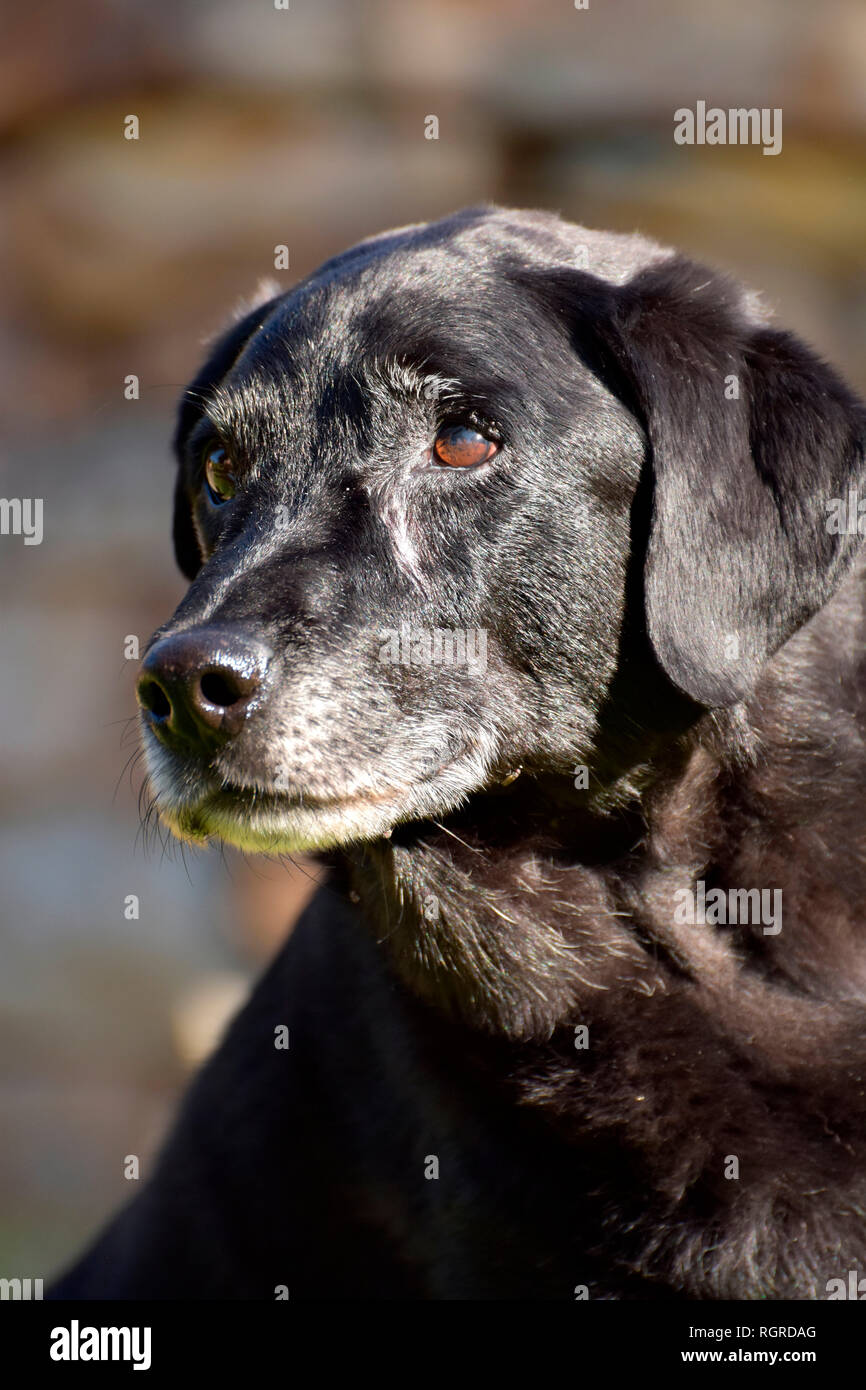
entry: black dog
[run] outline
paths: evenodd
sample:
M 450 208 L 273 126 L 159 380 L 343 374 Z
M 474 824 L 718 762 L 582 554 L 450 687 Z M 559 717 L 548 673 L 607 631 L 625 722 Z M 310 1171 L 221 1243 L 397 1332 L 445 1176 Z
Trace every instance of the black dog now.
M 139 692 L 152 781 L 161 816 L 179 835 L 266 851 L 329 850 L 333 874 L 193 1088 L 152 1181 L 54 1292 L 54 1297 L 254 1298 L 828 1298 L 866 1267 L 866 890 L 864 596 L 857 514 L 864 481 L 865 408 L 824 363 L 766 319 L 757 300 L 724 278 L 639 238 L 587 232 L 546 215 L 479 209 L 367 241 L 251 312 L 228 333 L 186 395 L 179 417 L 175 545 L 191 589 L 145 657 Z

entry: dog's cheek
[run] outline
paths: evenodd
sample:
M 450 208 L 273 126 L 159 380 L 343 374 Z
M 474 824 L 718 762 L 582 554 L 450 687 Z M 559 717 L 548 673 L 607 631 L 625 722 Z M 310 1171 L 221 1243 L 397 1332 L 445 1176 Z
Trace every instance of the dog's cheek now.
M 495 574 L 491 587 L 496 607 L 496 639 L 514 676 L 509 694 L 515 710 L 513 722 L 548 729 L 551 742 L 555 742 L 555 715 L 562 720 L 563 748 L 570 749 L 590 738 L 619 662 L 626 600 L 628 541 L 627 521 L 608 517 L 596 502 L 579 505 L 560 494 L 553 497 L 550 505 L 522 518 L 520 541 Z

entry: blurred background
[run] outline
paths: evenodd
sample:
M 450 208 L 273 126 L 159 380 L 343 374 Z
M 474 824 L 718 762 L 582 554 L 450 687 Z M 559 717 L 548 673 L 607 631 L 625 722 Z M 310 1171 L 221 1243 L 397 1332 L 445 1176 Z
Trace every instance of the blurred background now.
M 289 248 L 285 287 L 358 237 L 483 200 L 548 207 L 592 226 L 643 231 L 734 271 L 763 290 L 782 318 L 842 367 L 855 386 L 866 387 L 866 80 L 866 5 L 856 0 L 733 0 L 713 5 L 687 0 L 557 0 L 291 0 L 287 10 L 264 0 L 45 0 L 5 9 L 0 67 L 0 205 L 2 413 L 1 496 L 44 498 L 43 544 L 0 535 L 0 1277 L 48 1277 L 136 1186 L 124 1178 L 124 1157 L 138 1154 L 144 1178 L 182 1086 L 306 901 L 315 868 L 164 849 L 139 834 L 136 775 L 124 766 L 135 750 L 132 636 L 142 644 L 184 592 L 169 546 L 172 469 L 168 448 L 176 397 L 201 358 L 203 341 L 274 266 L 275 246 Z M 709 105 L 783 108 L 783 152 L 770 158 L 755 147 L 676 146 L 672 113 L 701 99 Z M 138 116 L 139 140 L 123 138 L 127 116 Z M 438 116 L 439 140 L 425 139 L 427 116 Z M 127 376 L 139 377 L 138 399 L 124 398 Z

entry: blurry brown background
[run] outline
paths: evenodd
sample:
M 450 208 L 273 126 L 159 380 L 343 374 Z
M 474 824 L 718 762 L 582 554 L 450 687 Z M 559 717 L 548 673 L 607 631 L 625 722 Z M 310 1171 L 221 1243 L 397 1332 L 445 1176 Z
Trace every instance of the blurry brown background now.
M 1 496 L 44 498 L 45 534 L 41 547 L 1 536 L 2 626 L 0 633 L 0 1277 L 47 1277 L 135 1186 L 123 1179 L 123 1156 L 140 1154 L 144 1176 L 186 1073 L 288 926 L 310 885 L 305 870 L 207 855 L 143 849 L 134 786 L 122 769 L 136 742 L 121 722 L 133 712 L 134 663 L 123 658 L 127 634 L 143 640 L 183 593 L 169 549 L 171 470 L 167 446 L 176 396 L 228 309 L 274 269 L 274 246 L 290 247 L 285 286 L 358 237 L 485 199 L 553 208 L 590 225 L 646 232 L 734 270 L 766 291 L 783 319 L 836 361 L 859 388 L 866 384 L 866 179 L 866 9 L 861 0 L 591 0 L 587 11 L 566 0 L 293 0 L 287 13 L 265 0 L 51 0 L 6 11 L 0 60 L 0 247 L 3 259 Z M 783 108 L 783 153 L 769 158 L 757 148 L 675 146 L 673 111 L 702 99 L 710 105 Z M 140 377 L 140 400 L 124 401 L 123 378 Z M 424 116 L 439 116 L 440 140 L 424 140 Z M 139 116 L 140 140 L 123 139 L 124 117 Z M 126 895 L 140 897 L 139 921 L 124 918 Z

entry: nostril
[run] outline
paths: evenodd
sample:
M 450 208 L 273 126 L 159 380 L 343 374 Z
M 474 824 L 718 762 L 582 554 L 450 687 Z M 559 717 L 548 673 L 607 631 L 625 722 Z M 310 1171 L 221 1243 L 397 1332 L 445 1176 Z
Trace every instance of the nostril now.
M 233 679 L 222 672 L 211 671 L 205 673 L 201 678 L 199 684 L 200 691 L 206 701 L 211 705 L 222 708 L 229 708 L 243 698 L 243 693 Z
M 145 658 L 136 693 L 151 734 L 166 746 L 178 752 L 199 755 L 208 754 L 239 733 L 256 704 L 272 653 L 263 643 L 245 637 L 232 629 L 201 627 L 165 636 L 153 644 Z
M 139 704 L 156 718 L 165 720 L 171 713 L 171 704 L 162 687 L 154 679 L 148 679 L 140 682 L 138 689 Z

